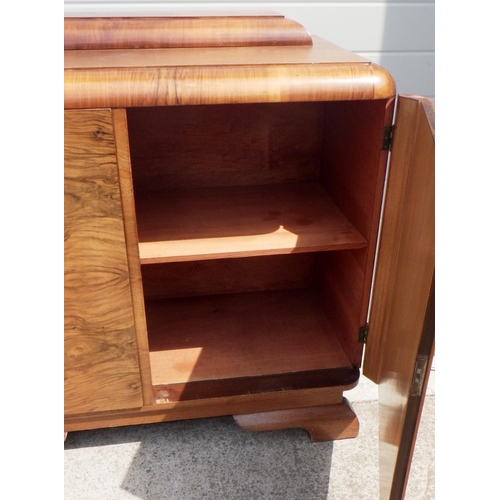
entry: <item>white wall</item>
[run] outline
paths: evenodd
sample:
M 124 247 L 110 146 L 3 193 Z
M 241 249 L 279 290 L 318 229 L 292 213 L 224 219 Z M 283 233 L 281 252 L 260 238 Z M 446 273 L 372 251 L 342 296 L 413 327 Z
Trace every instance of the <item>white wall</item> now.
M 148 15 L 152 13 L 185 10 L 271 10 L 282 14 L 300 23 L 307 28 L 309 32 L 355 52 L 387 68 L 395 78 L 398 93 L 416 94 L 434 98 L 435 92 L 435 72 L 434 68 L 435 54 L 434 32 L 435 24 L 435 0 L 424 0 L 413 2 L 409 0 L 355 1 L 289 2 L 284 1 L 264 2 L 251 1 L 242 2 L 216 1 L 195 2 L 187 0 L 174 2 L 156 1 L 141 2 L 125 0 L 88 0 L 84 1 L 64 0 L 65 14 L 97 15 L 138 14 Z

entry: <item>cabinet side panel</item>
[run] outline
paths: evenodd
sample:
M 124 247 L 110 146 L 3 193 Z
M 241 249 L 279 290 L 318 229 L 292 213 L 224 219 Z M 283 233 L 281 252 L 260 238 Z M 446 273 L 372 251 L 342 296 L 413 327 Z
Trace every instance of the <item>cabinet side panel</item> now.
M 371 101 L 341 102 L 329 103 L 326 119 L 323 153 L 322 180 L 327 190 L 339 208 L 362 235 L 368 240 L 375 240 L 377 234 L 387 153 L 381 150 L 384 126 L 391 123 L 393 104 L 391 99 Z
M 354 366 L 361 367 L 362 345 L 358 340 L 358 336 L 362 314 L 363 304 L 363 295 L 367 249 L 337 252 L 324 252 L 317 260 L 317 276 L 321 300 L 326 313 L 349 359 Z
M 143 403 L 128 264 L 118 175 L 115 138 L 110 110 L 96 111 L 65 111 L 65 282 L 65 414 L 71 414 L 141 407 Z
M 326 115 L 325 132 L 323 143 L 323 162 L 321 176 L 323 184 L 337 206 L 369 243 L 365 249 L 342 252 L 332 252 L 319 260 L 318 276 L 326 311 L 352 363 L 360 368 L 363 346 L 358 339 L 360 327 L 365 325 L 367 316 L 382 200 L 387 158 L 387 151 L 381 150 L 384 127 L 391 123 L 393 110 L 393 99 L 385 100 L 329 103 Z

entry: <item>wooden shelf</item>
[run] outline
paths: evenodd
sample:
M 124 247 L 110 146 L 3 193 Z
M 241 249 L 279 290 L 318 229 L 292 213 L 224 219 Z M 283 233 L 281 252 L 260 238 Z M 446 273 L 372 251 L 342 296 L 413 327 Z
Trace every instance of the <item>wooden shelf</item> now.
M 240 391 L 246 379 L 279 377 L 276 383 L 283 384 L 287 376 L 297 379 L 297 375 L 327 373 L 331 376 L 332 370 L 353 369 L 328 319 L 320 306 L 320 300 L 313 289 L 293 290 L 219 295 L 146 301 L 146 307 L 153 386 L 196 384 L 202 382 L 213 384 L 218 381 L 239 379 Z M 330 385 L 336 384 L 330 379 Z
M 155 196 L 137 201 L 137 215 L 141 264 L 188 261 L 234 257 L 238 257 L 363 248 L 368 243 L 339 210 L 319 183 L 296 183 L 276 185 L 226 187 L 167 191 L 163 196 Z

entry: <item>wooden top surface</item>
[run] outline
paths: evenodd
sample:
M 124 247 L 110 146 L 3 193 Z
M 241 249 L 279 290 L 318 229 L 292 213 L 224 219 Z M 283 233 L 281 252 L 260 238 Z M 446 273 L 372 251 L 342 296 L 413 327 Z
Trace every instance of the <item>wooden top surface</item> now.
M 115 49 L 207 47 L 299 45 L 312 45 L 312 40 L 306 29 L 297 22 L 278 15 L 221 15 L 192 16 L 180 15 L 174 16 L 70 18 L 65 19 L 64 42 L 66 50 L 91 49 Z
M 256 46 L 237 47 L 165 48 L 134 49 L 72 50 L 65 50 L 64 59 L 65 69 L 129 68 L 152 67 L 224 66 L 258 65 L 309 64 L 371 64 L 368 60 L 347 50 L 332 44 L 318 37 L 312 36 L 313 45 L 293 46 L 270 46 L 265 48 Z
M 65 108 L 156 106 L 168 105 L 372 99 L 384 99 L 395 95 L 394 81 L 387 71 L 359 56 L 317 37 L 311 36 L 298 24 L 278 16 L 249 17 L 168 19 L 168 28 L 146 29 L 148 18 L 128 19 L 139 23 L 139 28 L 122 27 L 125 19 L 66 19 L 65 52 Z M 165 19 L 151 18 L 161 26 Z

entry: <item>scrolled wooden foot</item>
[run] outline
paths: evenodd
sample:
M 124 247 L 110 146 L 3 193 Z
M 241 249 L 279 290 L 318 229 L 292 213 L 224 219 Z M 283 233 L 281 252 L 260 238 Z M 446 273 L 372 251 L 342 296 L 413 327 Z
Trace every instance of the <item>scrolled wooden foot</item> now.
M 233 417 L 239 426 L 246 430 L 253 431 L 259 431 L 276 430 L 290 428 L 303 428 L 308 432 L 313 442 L 353 438 L 357 436 L 359 431 L 359 422 L 347 399 L 343 398 L 342 403 L 331 405 L 264 412 L 251 414 L 237 415 Z

